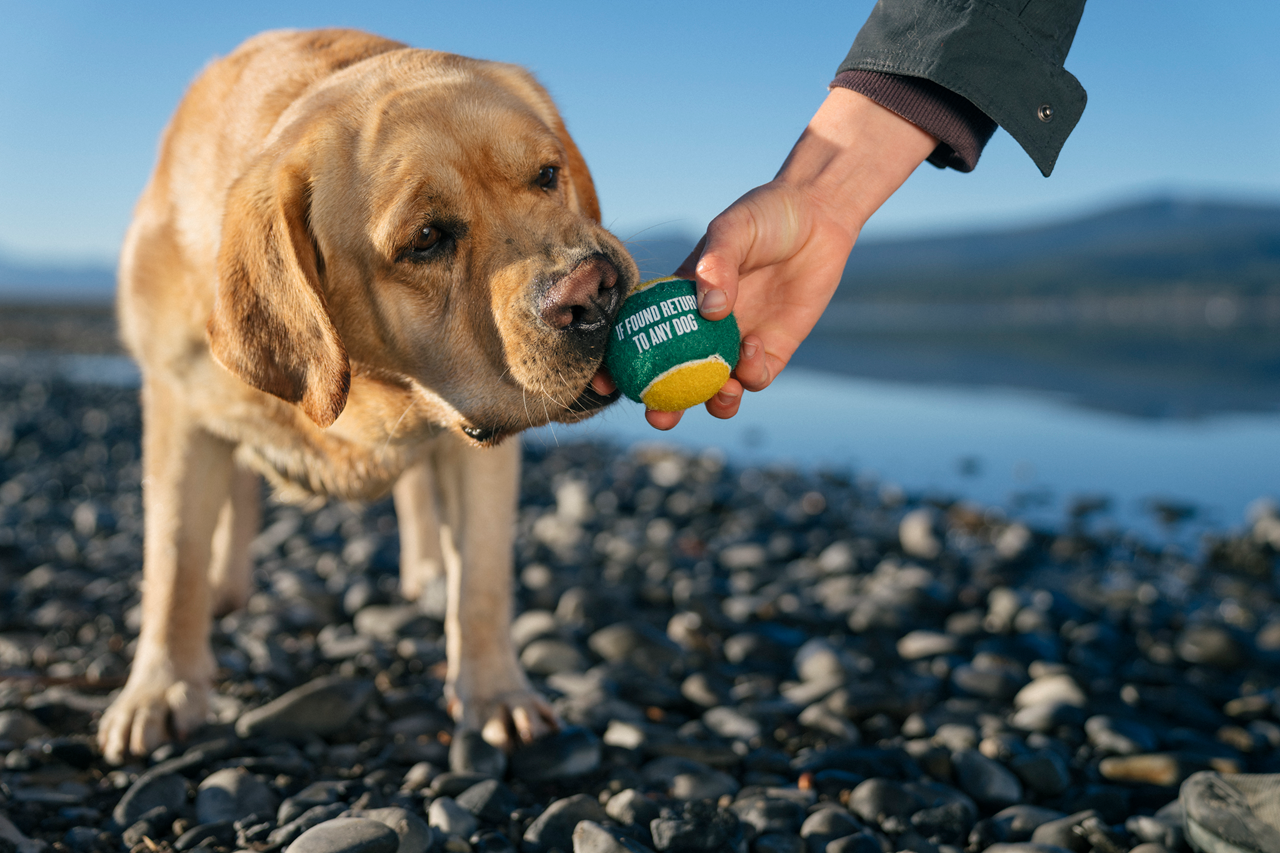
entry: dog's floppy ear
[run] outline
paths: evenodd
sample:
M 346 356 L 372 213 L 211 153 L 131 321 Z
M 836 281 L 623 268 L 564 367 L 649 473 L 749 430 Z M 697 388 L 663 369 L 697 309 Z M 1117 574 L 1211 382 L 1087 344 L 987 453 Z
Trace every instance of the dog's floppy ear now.
M 351 371 L 346 351 L 329 314 L 320 281 L 321 262 L 308 225 L 310 171 L 303 157 L 274 145 L 265 150 L 229 190 L 217 263 L 218 279 L 215 306 L 207 327 L 211 351 L 218 362 L 251 386 L 299 406 L 321 428 L 332 424 L 346 405 Z

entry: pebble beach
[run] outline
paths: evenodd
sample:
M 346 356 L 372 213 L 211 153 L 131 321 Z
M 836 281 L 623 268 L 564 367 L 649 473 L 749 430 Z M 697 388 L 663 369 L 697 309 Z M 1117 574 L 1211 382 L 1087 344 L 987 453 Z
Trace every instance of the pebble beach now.
M 736 853 L 1175 853 L 1186 850 L 1177 789 L 1195 771 L 1280 773 L 1280 512 L 1265 503 L 1191 552 L 1066 519 L 1058 529 L 1032 529 L 994 508 L 915 495 L 839 472 L 739 466 L 720 454 L 582 443 L 526 447 L 517 550 L 518 616 L 512 628 L 523 664 L 565 723 L 563 732 L 509 756 L 454 728 L 443 707 L 443 588 L 408 603 L 397 594 L 398 541 L 391 503 L 303 508 L 267 501 L 249 606 L 216 622 L 212 641 L 219 665 L 209 725 L 194 737 L 119 768 L 102 762 L 93 740 L 97 719 L 124 680 L 137 636 L 142 527 L 137 390 L 10 374 L 0 387 L 0 853 L 202 850 L 308 853 L 585 853 L 729 851 Z

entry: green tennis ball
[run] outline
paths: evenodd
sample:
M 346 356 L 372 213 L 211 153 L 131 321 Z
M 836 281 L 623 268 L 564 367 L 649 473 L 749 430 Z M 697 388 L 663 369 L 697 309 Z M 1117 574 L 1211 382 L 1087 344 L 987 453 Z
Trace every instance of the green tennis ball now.
M 615 383 L 627 397 L 656 411 L 681 411 L 709 400 L 724 384 L 738 360 L 740 338 L 737 323 L 732 314 L 719 321 L 706 320 L 697 311 L 695 282 L 685 279 L 669 277 L 641 283 L 633 289 L 622 306 L 609 338 L 605 363 Z

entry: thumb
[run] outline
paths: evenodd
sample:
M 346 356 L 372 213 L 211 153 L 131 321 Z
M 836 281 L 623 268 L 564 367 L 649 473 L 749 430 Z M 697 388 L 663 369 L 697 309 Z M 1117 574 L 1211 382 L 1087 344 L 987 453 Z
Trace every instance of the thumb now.
M 752 248 L 755 230 L 752 218 L 748 212 L 738 205 L 734 205 L 713 219 L 698 246 L 681 268 L 690 267 L 697 286 L 698 305 L 702 316 L 709 320 L 721 320 L 732 311 L 736 302 L 740 275 Z

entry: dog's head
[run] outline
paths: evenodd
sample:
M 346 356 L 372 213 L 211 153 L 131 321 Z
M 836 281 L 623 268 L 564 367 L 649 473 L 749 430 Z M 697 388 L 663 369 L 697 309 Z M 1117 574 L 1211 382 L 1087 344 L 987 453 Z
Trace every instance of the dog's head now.
M 376 56 L 336 73 L 288 108 L 265 145 L 230 189 L 220 243 L 216 305 L 207 331 L 217 361 L 252 386 L 295 403 L 320 427 L 331 425 L 347 405 L 351 375 L 407 386 L 427 402 L 435 420 L 487 444 L 530 426 L 579 420 L 614 399 L 591 389 L 617 309 L 639 274 L 618 240 L 603 228 L 591 176 L 549 97 L 530 75 L 516 67 L 407 48 Z

